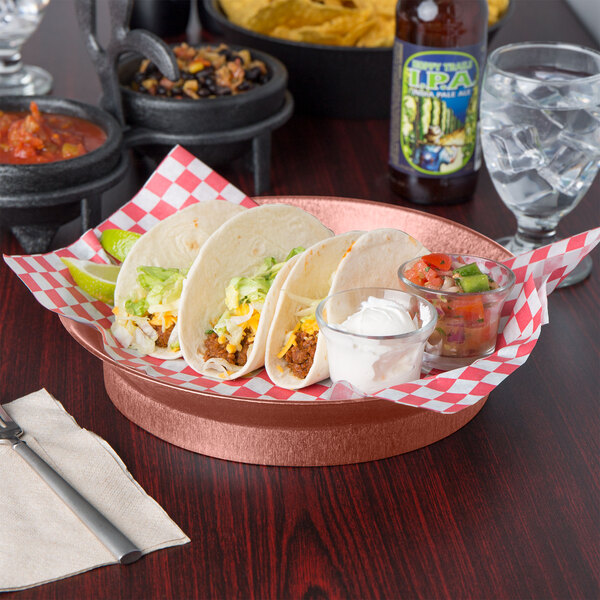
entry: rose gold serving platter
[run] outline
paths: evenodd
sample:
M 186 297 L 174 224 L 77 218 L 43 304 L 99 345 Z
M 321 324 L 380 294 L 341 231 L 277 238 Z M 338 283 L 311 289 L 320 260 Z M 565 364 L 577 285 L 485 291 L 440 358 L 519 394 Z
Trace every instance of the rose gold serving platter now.
M 452 434 L 471 420 L 483 407 L 485 399 L 457 413 L 447 415 L 373 398 L 304 402 L 280 400 L 261 400 L 194 391 L 172 384 L 159 381 L 133 369 L 116 364 L 105 352 L 99 332 L 89 326 L 60 317 L 64 327 L 81 345 L 103 361 L 104 379 L 107 392 L 116 408 L 137 425 L 156 436 L 177 446 L 212 457 L 247 463 L 284 466 L 316 466 L 348 464 L 386 458 L 423 447 Z M 336 233 L 355 229 L 366 230 L 382 227 L 398 228 L 418 239 L 430 250 L 479 255 L 503 261 L 512 255 L 492 240 L 462 225 L 424 212 L 371 201 L 324 197 L 286 197 L 257 197 L 258 204 L 283 202 L 298 206 L 316 216 Z

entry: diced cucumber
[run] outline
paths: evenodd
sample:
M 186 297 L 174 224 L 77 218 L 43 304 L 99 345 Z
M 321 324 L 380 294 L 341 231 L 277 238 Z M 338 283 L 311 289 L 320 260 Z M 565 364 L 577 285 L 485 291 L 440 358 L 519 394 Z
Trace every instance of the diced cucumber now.
M 454 273 L 458 274 L 460 277 L 464 277 L 481 274 L 481 271 L 476 263 L 470 263 L 454 269 Z
M 477 274 L 459 278 L 458 281 L 460 285 L 465 293 L 473 293 L 490 290 L 489 280 L 486 274 L 479 273 Z

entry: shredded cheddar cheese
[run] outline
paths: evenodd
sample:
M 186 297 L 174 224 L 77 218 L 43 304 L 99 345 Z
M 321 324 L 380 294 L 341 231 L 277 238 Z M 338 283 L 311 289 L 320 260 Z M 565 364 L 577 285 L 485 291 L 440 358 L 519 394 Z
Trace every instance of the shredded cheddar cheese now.
M 249 319 L 240 324 L 245 328 L 249 328 L 254 334 L 257 331 L 260 318 L 260 313 L 256 310 L 254 308 L 248 318 Z M 251 306 L 248 304 L 242 304 L 236 308 L 233 312 L 233 316 L 243 316 L 249 314 Z
M 352 249 L 352 248 L 355 243 L 355 241 L 354 240 L 345 252 L 342 258 L 349 254 Z
M 310 335 L 313 335 L 319 331 L 319 328 L 315 317 L 305 318 L 301 323 L 300 330 Z
M 277 355 L 278 358 L 282 358 L 292 346 L 297 345 L 296 337 L 296 333 L 300 327 L 300 323 L 298 323 L 294 329 L 290 333 L 283 347 Z
M 154 313 L 149 321 L 151 325 L 161 326 L 164 332 L 170 327 L 175 324 L 177 320 L 177 316 L 171 311 L 167 311 L 163 313 Z
M 283 358 L 284 356 L 291 347 L 297 345 L 296 334 L 299 330 L 309 335 L 315 335 L 319 330 L 318 323 L 314 317 L 306 317 L 297 323 L 294 329 L 290 333 L 283 347 L 277 355 L 278 358 Z

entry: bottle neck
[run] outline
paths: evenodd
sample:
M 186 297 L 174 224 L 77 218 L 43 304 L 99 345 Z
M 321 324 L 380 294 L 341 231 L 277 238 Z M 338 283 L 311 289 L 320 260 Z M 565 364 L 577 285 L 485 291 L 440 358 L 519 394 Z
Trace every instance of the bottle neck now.
M 399 0 L 397 5 L 396 18 L 397 23 L 396 34 L 398 38 L 416 45 L 428 47 L 457 47 L 474 45 L 485 41 L 487 37 L 487 19 L 488 13 L 487 0 Z

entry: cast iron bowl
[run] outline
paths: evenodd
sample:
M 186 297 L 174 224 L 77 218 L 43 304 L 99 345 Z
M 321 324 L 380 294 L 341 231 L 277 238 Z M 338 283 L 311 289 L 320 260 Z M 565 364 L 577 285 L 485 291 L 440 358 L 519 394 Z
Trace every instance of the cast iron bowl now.
M 126 121 L 128 125 L 156 130 L 185 134 L 214 132 L 228 130 L 258 122 L 270 116 L 283 106 L 287 80 L 287 71 L 279 60 L 262 52 L 250 49 L 252 56 L 266 63 L 270 76 L 267 82 L 241 94 L 211 98 L 191 99 L 187 98 L 177 99 L 160 96 L 153 96 L 137 92 L 128 87 L 143 58 L 129 56 L 119 64 L 119 77 Z M 229 46 L 236 51 L 242 47 Z
M 121 159 L 122 131 L 120 125 L 110 114 L 94 106 L 68 99 L 43 96 L 36 97 L 6 96 L 0 98 L 0 110 L 8 112 L 28 111 L 30 102 L 35 101 L 42 113 L 54 113 L 78 117 L 89 121 L 99 126 L 106 134 L 106 140 L 102 146 L 82 156 L 66 160 L 40 164 L 0 164 L 0 180 L 2 184 L 1 196 L 16 196 L 20 194 L 51 192 L 81 185 L 108 175 L 117 165 Z
M 172 143 L 161 144 L 161 134 L 193 136 L 214 133 L 216 138 L 221 133 L 243 128 L 265 121 L 284 106 L 288 79 L 287 70 L 279 60 L 265 53 L 249 48 L 253 58 L 263 60 L 270 74 L 267 82 L 241 94 L 211 98 L 191 99 L 186 98 L 178 99 L 145 94 L 134 91 L 129 86 L 142 58 L 130 55 L 121 60 L 118 70 L 125 121 L 131 129 L 126 136 L 126 141 L 132 145 L 138 145 L 137 139 L 155 139 L 156 144 L 141 144 L 141 151 L 158 160 L 172 147 Z M 221 144 L 196 144 L 187 142 L 186 147 L 204 161 L 212 165 L 217 165 L 238 157 L 248 149 L 249 142 L 237 142 Z M 243 48 L 229 44 L 230 48 L 239 50 Z
M 219 0 L 203 0 L 202 14 L 206 28 L 215 33 L 221 35 L 229 42 L 260 49 L 277 57 L 285 64 L 289 72 L 289 88 L 294 97 L 296 109 L 303 113 L 318 116 L 338 118 L 389 118 L 391 89 L 392 51 L 391 47 L 377 48 L 366 48 L 331 46 L 288 41 L 256 33 L 236 25 L 229 21 L 221 9 Z M 512 11 L 515 0 L 511 0 L 509 8 L 503 17 L 489 30 L 488 39 L 492 37 L 505 22 Z

